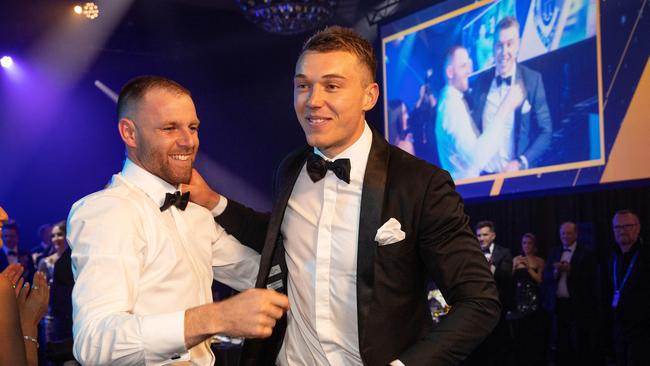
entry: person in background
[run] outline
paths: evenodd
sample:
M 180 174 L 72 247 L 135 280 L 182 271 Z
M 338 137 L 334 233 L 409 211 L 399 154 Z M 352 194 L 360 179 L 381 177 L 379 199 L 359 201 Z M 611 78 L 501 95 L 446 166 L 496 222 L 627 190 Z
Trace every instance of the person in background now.
M 43 224 L 39 226 L 37 233 L 40 239 L 41 239 L 40 243 L 34 246 L 29 250 L 32 255 L 33 262 L 38 266 L 41 260 L 42 259 L 52 254 L 53 254 L 54 249 L 51 242 L 51 234 L 52 226 L 49 224 Z
M 544 305 L 545 310 L 553 317 L 554 329 L 552 336 L 554 340 L 555 356 L 554 362 L 558 366 L 593 365 L 597 363 L 595 346 L 597 331 L 599 323 L 599 291 L 598 268 L 595 253 L 579 241 L 577 224 L 568 220 L 560 225 L 560 240 L 562 245 L 552 249 L 547 259 L 543 273 Z
M 394 126 L 395 136 L 392 142 L 394 145 L 411 154 L 411 155 L 415 155 L 414 141 L 413 132 L 409 123 L 409 117 L 406 105 L 400 100 L 393 100 L 389 102 L 388 111 L 388 127 Z
M 535 235 L 526 232 L 521 238 L 521 250 L 522 254 L 513 258 L 513 262 L 514 304 L 512 312 L 508 313 L 507 318 L 511 323 L 513 332 L 515 365 L 542 366 L 546 364 L 546 355 L 548 332 L 548 326 L 545 315 L 541 308 L 541 284 L 545 260 L 537 255 L 537 243 Z
M 612 225 L 616 247 L 612 252 L 605 272 L 604 281 L 606 288 L 603 301 L 607 303 L 607 307 L 613 321 L 613 336 L 616 366 L 635 366 L 650 365 L 650 249 L 640 236 L 641 228 L 639 217 L 633 212 L 629 210 L 620 210 L 613 215 Z
M 0 274 L 0 309 L 2 313 L 0 317 L 0 365 L 38 366 L 38 356 L 37 325 L 46 312 L 49 299 L 49 291 L 45 277 L 40 273 L 35 274 L 33 281 L 33 286 L 23 280 L 23 267 L 18 263 L 14 263 L 7 266 Z M 3 225 L 8 219 L 7 213 L 0 206 L 0 235 L 3 230 Z
M 38 264 L 38 270 L 46 274 L 48 281 L 52 280 L 55 264 L 67 248 L 66 235 L 66 221 L 61 221 L 51 226 L 51 241 L 54 252 L 50 255 L 41 259 L 41 260 Z

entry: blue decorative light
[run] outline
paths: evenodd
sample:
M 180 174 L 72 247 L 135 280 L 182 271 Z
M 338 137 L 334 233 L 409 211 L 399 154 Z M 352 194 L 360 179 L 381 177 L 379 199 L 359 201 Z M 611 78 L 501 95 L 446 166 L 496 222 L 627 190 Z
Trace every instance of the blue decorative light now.
M 266 31 L 271 33 L 292 34 L 298 33 L 313 29 L 317 27 L 334 15 L 337 4 L 337 0 L 296 0 L 292 1 L 282 0 L 236 0 L 244 13 L 247 19 Z

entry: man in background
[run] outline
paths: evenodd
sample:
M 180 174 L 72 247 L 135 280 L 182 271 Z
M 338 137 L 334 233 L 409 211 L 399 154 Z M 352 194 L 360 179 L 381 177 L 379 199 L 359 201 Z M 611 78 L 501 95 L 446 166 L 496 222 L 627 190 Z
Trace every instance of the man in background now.
M 552 316 L 554 320 L 555 360 L 557 366 L 572 365 L 590 365 L 595 364 L 595 354 L 596 334 L 598 319 L 599 290 L 596 254 L 590 249 L 578 242 L 578 228 L 574 222 L 568 221 L 561 224 L 559 230 L 561 245 L 552 249 L 546 261 L 543 277 L 544 295 L 544 307 Z

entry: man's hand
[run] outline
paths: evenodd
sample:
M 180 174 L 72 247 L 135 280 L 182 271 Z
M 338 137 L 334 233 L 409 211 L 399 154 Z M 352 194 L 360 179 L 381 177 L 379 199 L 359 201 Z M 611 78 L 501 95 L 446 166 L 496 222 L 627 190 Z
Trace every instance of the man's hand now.
M 264 289 L 250 289 L 223 301 L 209 304 L 187 310 L 185 314 L 185 335 L 186 345 L 188 349 L 201 342 L 206 338 L 215 334 L 221 334 L 234 337 L 259 338 L 265 338 L 270 336 L 276 323 L 290 307 L 287 296 L 272 290 Z
M 521 163 L 517 160 L 512 160 L 504 167 L 503 171 L 504 173 L 518 171 L 521 169 Z
M 216 207 L 220 199 L 220 195 L 211 189 L 207 183 L 195 168 L 193 169 L 189 184 L 180 184 L 179 189 L 182 193 L 190 191 L 190 200 L 193 202 L 210 210 Z

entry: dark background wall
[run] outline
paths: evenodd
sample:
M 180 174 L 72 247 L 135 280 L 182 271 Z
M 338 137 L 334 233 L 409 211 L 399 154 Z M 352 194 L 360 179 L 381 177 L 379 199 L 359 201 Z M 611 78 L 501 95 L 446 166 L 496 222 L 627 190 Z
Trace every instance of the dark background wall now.
M 29 247 L 37 242 L 36 229 L 40 223 L 51 223 L 66 218 L 71 205 L 80 198 L 102 188 L 114 173 L 119 172 L 124 156 L 123 145 L 117 133 L 114 103 L 93 85 L 98 79 L 116 92 L 130 78 L 143 74 L 159 74 L 178 80 L 192 91 L 201 121 L 201 156 L 197 164 L 212 185 L 225 194 L 260 209 L 270 208 L 270 183 L 274 167 L 285 154 L 304 143 L 304 137 L 295 117 L 292 102 L 292 80 L 294 64 L 301 46 L 309 33 L 288 36 L 266 33 L 246 20 L 233 1 L 143 0 L 133 2 L 114 28 L 91 29 L 92 23 L 68 24 L 66 36 L 54 37 L 70 15 L 69 1 L 25 0 L 3 2 L 0 6 L 0 53 L 11 53 L 23 73 L 19 79 L 0 72 L 0 203 L 22 228 L 22 246 Z M 646 182 L 638 182 L 632 187 L 590 187 L 584 192 L 543 192 L 534 197 L 514 197 L 468 202 L 467 208 L 473 223 L 481 219 L 491 219 L 497 223 L 499 243 L 516 248 L 521 233 L 533 231 L 544 248 L 557 243 L 557 226 L 563 220 L 574 219 L 590 227 L 597 245 L 604 246 L 611 241 L 610 219 L 614 210 L 625 206 L 637 210 L 647 223 L 650 192 Z M 604 54 L 609 55 L 603 70 L 604 84 L 610 82 L 641 0 L 601 2 Z M 614 84 L 605 117 L 622 119 L 640 68 L 648 54 L 648 45 L 635 39 L 630 58 L 639 60 L 625 65 L 619 81 Z M 331 23 L 354 26 L 377 44 L 375 26 L 368 23 L 367 15 L 380 1 L 340 1 L 338 11 Z M 378 105 L 367 117 L 372 126 L 382 130 L 382 106 Z M 430 1 L 402 1 L 400 12 L 404 12 L 434 3 Z M 87 61 L 74 68 L 75 60 L 85 57 Z M 647 5 L 642 26 L 648 29 Z M 94 41 L 103 37 L 105 42 Z

